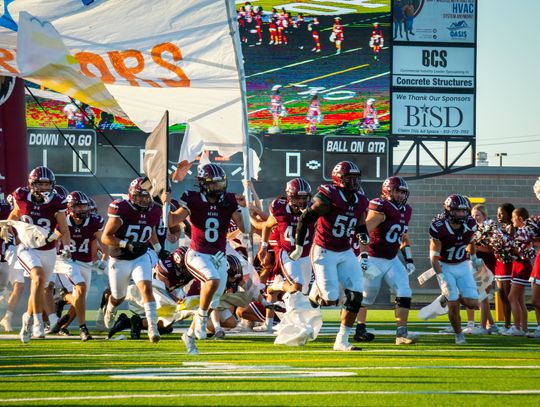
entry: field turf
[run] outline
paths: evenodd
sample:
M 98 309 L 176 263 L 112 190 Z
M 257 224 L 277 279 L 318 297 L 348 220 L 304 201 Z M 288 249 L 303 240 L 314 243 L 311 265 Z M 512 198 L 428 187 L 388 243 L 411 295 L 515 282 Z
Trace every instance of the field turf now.
M 453 335 L 434 334 L 448 322 L 443 317 L 428 324 L 417 320 L 413 311 L 409 330 L 423 334 L 417 345 L 397 347 L 393 343 L 392 311 L 374 311 L 369 315 L 370 327 L 381 333 L 373 343 L 363 344 L 361 352 L 343 353 L 331 351 L 337 323 L 337 311 L 328 309 L 325 313 L 325 326 L 318 340 L 300 348 L 273 345 L 273 338 L 263 335 L 230 335 L 223 341 L 208 340 L 199 343 L 200 356 L 187 356 L 177 333 L 165 336 L 156 346 L 144 340 L 108 341 L 97 339 L 83 344 L 78 338 L 35 340 L 24 346 L 17 340 L 0 339 L 0 402 L 1 406 L 22 405 L 60 405 L 85 406 L 108 405 L 238 405 L 261 406 L 290 405 L 322 406 L 343 405 L 351 406 L 424 405 L 450 406 L 463 405 L 540 405 L 540 340 L 494 336 L 471 336 L 466 346 L 455 346 Z

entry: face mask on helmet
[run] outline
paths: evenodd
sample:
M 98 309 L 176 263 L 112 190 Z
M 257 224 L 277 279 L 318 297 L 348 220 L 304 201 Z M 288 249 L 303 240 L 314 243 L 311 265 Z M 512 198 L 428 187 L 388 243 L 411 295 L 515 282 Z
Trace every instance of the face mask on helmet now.
M 173 254 L 173 258 L 174 262 L 175 270 L 176 275 L 179 276 L 182 274 L 182 270 L 186 269 L 185 262 L 185 255 L 189 247 L 185 246 L 181 246 L 177 248 Z
M 300 211 L 306 209 L 312 197 L 311 192 L 312 192 L 311 187 L 308 182 L 301 178 L 295 178 L 287 183 L 286 190 L 287 200 L 290 206 L 296 211 Z
M 337 164 L 334 168 L 332 172 L 332 181 L 335 186 L 341 189 L 345 190 L 349 192 L 356 192 L 360 190 L 361 186 L 361 171 L 355 163 L 348 161 L 344 161 Z
M 28 183 L 33 196 L 40 201 L 47 200 L 52 193 L 55 185 L 55 176 L 53 172 L 46 167 L 41 166 L 33 169 L 30 173 L 28 179 Z
M 73 217 L 77 219 L 83 219 L 89 216 L 90 211 L 89 198 L 83 193 L 78 191 L 74 191 L 67 196 L 67 205 L 68 213 Z
M 151 206 L 152 202 L 152 198 L 149 192 L 142 187 L 144 180 L 141 176 L 132 181 L 128 190 L 128 197 L 133 206 L 135 206 L 138 210 L 145 211 Z
M 227 185 L 227 176 L 221 167 L 215 164 L 207 164 L 199 168 L 197 177 L 200 190 L 202 193 L 209 197 L 220 198 L 226 193 Z
M 459 195 L 453 195 L 448 197 L 444 204 L 444 208 L 446 216 L 450 221 L 454 223 L 461 224 L 465 223 L 468 218 L 470 211 L 470 207 L 467 200 L 463 197 Z
M 390 177 L 383 183 L 382 192 L 382 198 L 391 202 L 399 206 L 405 205 L 408 199 L 409 195 L 409 190 L 406 182 L 402 178 L 398 177 Z
M 242 265 L 239 259 L 235 256 L 231 255 L 227 255 L 227 259 L 229 267 L 227 272 L 228 274 L 227 286 L 230 287 L 237 285 L 242 281 L 243 276 Z

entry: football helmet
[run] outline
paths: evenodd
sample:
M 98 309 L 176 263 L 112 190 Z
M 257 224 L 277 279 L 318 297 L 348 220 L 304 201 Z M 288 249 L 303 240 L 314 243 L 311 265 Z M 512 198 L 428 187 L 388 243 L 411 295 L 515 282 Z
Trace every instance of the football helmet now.
M 185 256 L 187 252 L 188 248 L 187 246 L 179 246 L 173 253 L 173 259 L 175 268 L 175 272 L 177 276 L 178 276 L 182 275 L 181 270 L 185 270 L 186 269 L 185 262 Z
M 468 200 L 464 196 L 457 194 L 452 194 L 445 200 L 443 206 L 445 213 L 446 217 L 453 222 L 461 224 L 465 223 L 470 213 L 470 205 Z M 457 210 L 466 210 L 465 215 L 461 216 L 457 216 L 456 213 Z
M 53 189 L 56 194 L 66 197 L 69 195 L 69 191 L 63 186 L 59 184 L 56 184 Z
M 381 198 L 389 201 L 395 204 L 401 205 L 405 205 L 409 196 L 409 189 L 406 181 L 401 177 L 393 176 L 388 178 L 384 181 L 382 185 Z M 405 196 L 402 200 L 395 199 L 394 194 L 396 191 L 400 191 L 405 192 Z
M 228 286 L 237 285 L 242 281 L 243 275 L 242 265 L 238 257 L 231 255 L 227 255 L 228 269 L 227 274 L 228 272 Z
M 153 206 L 153 201 L 149 191 L 145 189 L 142 185 L 145 180 L 143 177 L 138 177 L 131 182 L 128 191 L 128 198 L 131 203 L 139 210 L 144 211 L 148 209 L 152 204 Z
M 68 214 L 75 218 L 83 219 L 89 216 L 90 212 L 90 200 L 88 196 L 84 193 L 80 191 L 73 191 L 67 195 L 67 210 Z
M 227 177 L 225 171 L 218 164 L 206 164 L 199 167 L 197 177 L 199 188 L 202 193 L 208 196 L 214 197 L 219 199 L 221 197 L 225 194 L 227 187 Z
M 296 210 L 305 210 L 311 198 L 312 194 L 312 189 L 310 185 L 307 181 L 302 178 L 295 178 L 287 182 L 285 191 L 287 197 L 287 201 L 292 208 Z
M 38 166 L 32 170 L 29 174 L 28 179 L 28 185 L 31 191 L 34 196 L 39 197 L 46 199 L 50 196 L 53 191 L 56 182 L 54 173 L 48 168 L 43 166 Z
M 356 192 L 360 190 L 361 186 L 360 184 L 361 180 L 361 171 L 358 166 L 354 163 L 350 161 L 341 161 L 333 168 L 331 176 L 332 176 L 332 184 L 338 188 L 343 189 L 350 192 Z
M 97 205 L 95 201 L 92 197 L 88 196 L 89 202 L 89 213 L 93 215 L 97 215 L 98 214 Z

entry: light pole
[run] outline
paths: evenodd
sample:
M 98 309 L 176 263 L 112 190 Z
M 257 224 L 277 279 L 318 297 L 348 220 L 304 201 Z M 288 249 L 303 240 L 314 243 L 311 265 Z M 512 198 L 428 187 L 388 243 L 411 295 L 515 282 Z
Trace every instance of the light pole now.
M 496 153 L 496 157 L 499 157 L 499 166 L 501 167 L 503 166 L 502 161 L 503 163 L 503 157 L 507 156 L 509 154 L 505 153 Z

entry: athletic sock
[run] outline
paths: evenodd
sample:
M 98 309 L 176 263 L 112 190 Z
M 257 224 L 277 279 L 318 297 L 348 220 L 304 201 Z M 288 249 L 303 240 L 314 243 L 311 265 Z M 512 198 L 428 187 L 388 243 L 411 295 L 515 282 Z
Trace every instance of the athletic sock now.
M 267 327 L 272 327 L 273 325 L 274 318 L 272 317 L 267 317 L 266 319 L 266 323 Z
M 150 302 L 144 303 L 144 309 L 146 318 L 148 323 L 148 327 L 157 331 L 157 308 L 155 300 Z
M 338 333 L 336 337 L 336 342 L 340 341 L 340 342 L 344 343 L 348 343 L 349 342 L 349 338 L 352 328 L 341 324 Z
M 38 313 L 40 314 L 34 314 L 34 321 L 33 325 L 36 326 L 43 326 L 43 317 L 42 313 Z
M 116 311 L 117 307 L 118 306 L 113 305 L 110 301 L 107 304 L 106 311 L 111 312 L 109 313 L 114 313 Z
M 13 316 L 13 312 L 8 310 L 5 314 L 3 318 L 4 319 L 7 321 L 11 322 Z
M 210 314 L 210 318 L 214 327 L 214 329 L 217 333 L 217 331 L 222 329 L 221 326 L 220 322 L 220 318 L 219 311 L 215 310 Z
M 406 326 L 399 326 L 398 328 L 397 326 L 396 336 L 399 337 L 407 337 L 408 333 L 408 330 Z

